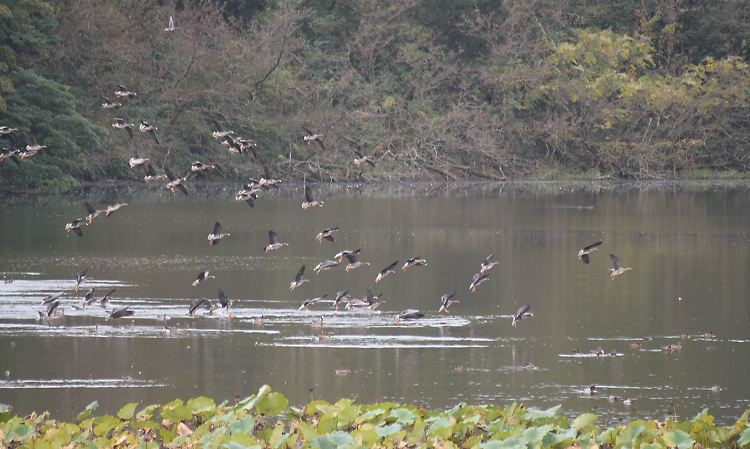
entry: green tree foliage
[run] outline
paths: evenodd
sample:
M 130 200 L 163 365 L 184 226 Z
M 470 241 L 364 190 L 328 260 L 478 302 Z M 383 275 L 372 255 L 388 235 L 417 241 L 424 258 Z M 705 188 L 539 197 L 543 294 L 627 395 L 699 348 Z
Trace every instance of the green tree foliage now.
M 86 155 L 94 155 L 101 145 L 99 136 L 104 134 L 104 129 L 92 126 L 85 118 L 75 111 L 73 97 L 64 86 L 40 76 L 30 70 L 18 68 L 10 75 L 16 88 L 15 92 L 7 95 L 7 111 L 0 111 L 0 122 L 19 130 L 19 141 L 23 140 L 23 133 L 30 130 L 35 136 L 40 144 L 47 147 L 42 153 L 24 159 L 19 166 L 7 161 L 0 164 L 0 189 L 19 190 L 37 189 L 49 192 L 59 191 L 78 185 L 78 179 L 88 178 Z
M 750 171 L 748 111 L 748 13 L 743 1 L 665 0 L 650 1 L 456 0 L 307 0 L 179 2 L 124 0 L 119 2 L 51 0 L 58 22 L 55 51 L 36 72 L 70 86 L 82 115 L 108 130 L 115 116 L 137 125 L 143 119 L 158 128 L 159 146 L 137 131 L 135 138 L 144 158 L 183 174 L 195 159 L 218 166 L 211 176 L 237 179 L 270 171 L 274 176 L 307 177 L 329 180 L 543 176 L 552 171 L 574 175 L 652 178 L 690 176 L 704 168 L 732 173 Z M 122 130 L 112 130 L 104 138 L 100 151 L 83 150 L 87 169 L 60 168 L 77 179 L 109 177 L 135 179 L 141 174 L 127 166 L 131 141 Z M 257 144 L 258 157 L 230 153 L 211 137 L 214 121 Z M 120 84 L 138 93 L 136 98 L 121 98 L 121 109 L 101 109 L 100 96 L 112 97 Z M 29 23 L 52 41 L 43 12 L 30 12 Z M 304 127 L 322 135 L 325 148 L 303 143 Z M 352 149 L 375 159 L 376 168 L 354 166 Z M 0 25 L 14 24 L 22 15 L 9 6 L 10 15 L 0 10 Z M 0 53 L 10 71 L 22 45 L 10 46 L 11 53 Z M 179 29 L 165 32 L 170 15 Z

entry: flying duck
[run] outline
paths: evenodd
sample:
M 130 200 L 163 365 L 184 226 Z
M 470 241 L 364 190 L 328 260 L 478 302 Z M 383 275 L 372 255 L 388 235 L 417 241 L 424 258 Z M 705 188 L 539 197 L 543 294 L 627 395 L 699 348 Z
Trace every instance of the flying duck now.
M 72 230 L 80 237 L 82 237 L 82 231 L 80 228 L 81 224 L 87 225 L 89 223 L 86 223 L 84 218 L 79 218 L 65 225 L 65 228 L 66 232 L 70 232 Z
M 137 93 L 129 91 L 126 87 L 122 85 L 118 85 L 119 90 L 115 92 L 116 98 L 127 97 L 131 99 L 136 97 Z
M 320 232 L 316 237 L 317 240 L 321 243 L 322 243 L 322 239 L 325 239 L 332 242 L 334 241 L 334 237 L 333 237 L 332 233 L 338 231 L 338 227 L 334 228 L 332 228 L 326 229 Z
M 148 132 L 151 138 L 155 141 L 158 146 L 160 143 L 154 131 L 159 129 L 142 120 L 140 120 L 141 124 L 139 128 L 141 132 Z
M 170 188 L 173 193 L 175 188 L 177 188 L 183 193 L 187 196 L 188 192 L 186 188 L 182 183 L 188 179 L 183 177 L 178 177 L 173 174 L 170 169 L 166 167 L 164 168 L 167 178 L 171 181 L 164 187 Z
M 305 197 L 306 201 L 302 203 L 302 208 L 305 210 L 311 207 L 317 207 L 315 206 L 322 207 L 325 202 L 319 201 L 314 201 L 311 190 L 309 185 L 305 185 Z
M 359 254 L 360 250 L 362 249 L 358 249 L 353 251 L 351 250 L 344 250 L 338 253 L 334 256 L 334 259 L 338 259 L 339 262 L 341 262 L 343 257 L 352 254 Z
M 397 318 L 397 324 L 400 324 L 400 320 L 404 319 L 419 319 L 425 316 L 420 310 L 416 309 L 407 309 L 400 312 Z
M 448 307 L 453 303 L 457 303 L 460 302 L 456 300 L 452 300 L 452 297 L 457 293 L 455 292 L 454 292 L 450 294 L 446 294 L 441 297 L 441 304 L 438 312 L 444 311 L 447 313 L 449 313 Z
M 233 303 L 237 301 L 239 301 L 239 299 L 229 300 L 223 291 L 221 289 L 219 290 L 218 291 L 218 297 L 220 305 L 220 308 L 225 308 L 229 317 L 231 318 L 232 316 L 231 312 L 229 310 Z
M 302 265 L 295 277 L 294 282 L 293 280 L 290 284 L 290 291 L 292 291 L 297 287 L 306 282 L 310 281 L 306 279 L 302 279 L 306 266 L 307 265 Z
M 484 274 L 484 272 L 492 268 L 495 265 L 500 263 L 496 261 L 494 262 L 490 262 L 491 260 L 494 256 L 494 254 L 490 254 L 481 264 L 481 274 Z
M 359 267 L 363 265 L 370 265 L 369 263 L 365 262 L 361 262 L 357 261 L 357 259 L 356 254 L 349 254 L 346 256 L 349 262 L 346 268 L 347 273 L 351 270 Z
M 208 235 L 207 240 L 209 241 L 210 245 L 214 245 L 218 244 L 220 240 L 224 237 L 230 236 L 230 234 L 222 234 L 222 228 L 219 222 L 216 222 L 214 228 L 213 232 Z
M 129 306 L 125 306 L 127 307 L 122 307 L 115 309 L 110 313 L 106 319 L 106 320 L 115 319 L 132 316 L 134 315 L 134 311 L 130 310 L 129 311 Z
M 197 277 L 197 278 L 192 284 L 193 288 L 194 287 L 205 280 L 210 278 L 215 279 L 215 276 L 211 275 L 210 276 L 209 270 L 205 270 L 207 271 L 200 272 Z
M 334 260 L 325 260 L 315 266 L 314 270 L 318 275 L 320 271 L 328 270 L 339 265 L 339 262 L 338 262 Z
M 75 290 L 77 292 L 79 287 L 84 281 L 88 279 L 87 275 L 86 277 L 87 270 L 88 269 L 84 269 L 84 270 L 78 273 L 77 273 L 76 277 Z
M 530 310 L 530 305 L 526 305 L 521 307 L 516 311 L 516 313 L 513 317 L 512 322 L 512 326 L 516 328 L 518 321 L 519 321 L 525 318 L 532 317 L 533 317 L 533 314 L 528 312 L 529 308 Z
M 127 203 L 117 203 L 119 204 L 109 205 L 105 211 L 105 217 L 108 217 L 120 208 L 127 205 Z
M 402 269 L 404 272 L 408 267 L 417 266 L 427 266 L 427 264 L 426 260 L 419 258 L 422 256 L 417 256 L 417 257 L 407 260 Z
M 120 118 L 114 118 L 115 122 L 112 126 L 113 129 L 125 129 L 132 140 L 133 136 L 132 128 L 135 124 L 127 124 L 124 119 Z
M 603 241 L 600 241 L 585 247 L 578 252 L 578 259 L 583 261 L 586 265 L 590 263 L 589 254 L 593 251 L 598 250 L 597 246 L 601 245 Z
M 288 243 L 280 243 L 279 244 L 277 235 L 274 231 L 270 230 L 268 231 L 269 237 L 269 244 L 264 250 L 265 254 L 266 253 L 270 251 L 278 249 L 284 246 L 289 246 Z
M 132 168 L 143 165 L 147 161 L 150 159 L 140 157 L 138 148 L 135 140 L 133 140 L 132 143 L 133 157 L 129 161 L 130 167 Z
M 304 127 L 300 127 L 308 134 L 304 136 L 303 135 L 303 140 L 309 145 L 311 141 L 315 141 L 320 145 L 322 149 L 325 149 L 322 139 L 323 135 L 321 134 L 316 134 L 311 131 L 308 128 Z
M 377 283 L 385 277 L 390 273 L 394 273 L 396 272 L 392 269 L 398 264 L 398 260 L 397 260 L 379 272 L 376 278 L 375 282 Z
M 621 274 L 632 269 L 633 268 L 623 268 L 618 257 L 613 254 L 608 254 L 612 260 L 613 264 L 613 268 L 607 270 L 611 272 L 611 280 L 613 280 L 616 276 Z
M 120 103 L 114 102 L 110 99 L 102 96 L 103 97 L 101 97 L 104 102 L 103 104 L 102 102 L 102 108 L 107 109 L 116 108 L 114 109 L 118 109 L 123 105 Z
M 478 273 L 474 275 L 472 282 L 469 288 L 473 292 L 474 292 L 477 286 L 484 282 L 488 280 L 488 276 L 481 273 Z

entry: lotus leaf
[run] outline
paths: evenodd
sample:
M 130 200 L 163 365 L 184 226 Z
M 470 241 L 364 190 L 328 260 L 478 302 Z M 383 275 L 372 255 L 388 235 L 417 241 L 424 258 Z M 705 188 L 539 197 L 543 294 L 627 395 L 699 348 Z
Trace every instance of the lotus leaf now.
M 437 438 L 441 438 L 446 439 L 452 436 L 453 430 L 452 432 L 453 424 L 449 418 L 444 417 L 436 420 L 430 427 L 428 434 L 430 437 Z
M 191 411 L 195 415 L 203 413 L 211 410 L 216 407 L 214 400 L 206 397 L 201 397 L 189 400 L 186 405 Z
M 318 432 L 322 434 L 326 434 L 334 431 L 338 429 L 338 420 L 334 413 L 327 413 L 320 418 L 317 426 Z
M 257 409 L 259 414 L 278 415 L 288 406 L 288 400 L 281 394 L 273 391 L 261 399 L 258 403 Z
M 586 413 L 581 415 L 576 418 L 572 424 L 572 427 L 580 431 L 582 431 L 586 428 L 596 423 L 597 419 L 596 415 L 590 413 Z
M 737 442 L 738 446 L 743 447 L 747 446 L 750 442 L 750 427 L 747 427 L 742 433 L 738 441 Z
M 135 410 L 137 403 L 129 403 L 120 409 L 117 413 L 117 417 L 123 420 L 132 420 Z
M 332 434 L 327 434 L 317 438 L 312 439 L 310 442 L 311 447 L 318 447 L 321 449 L 328 449 L 347 448 L 354 443 L 354 439 L 347 433 L 339 431 Z
M 378 436 L 382 438 L 386 437 L 398 432 L 402 429 L 402 425 L 398 423 L 394 423 L 389 425 L 380 427 L 374 429 Z
M 379 441 L 380 437 L 375 430 L 356 430 L 351 433 L 355 440 L 358 445 L 366 447 L 370 447 L 374 445 Z
M 155 411 L 160 408 L 160 405 L 156 404 L 152 404 L 144 408 L 136 414 L 136 418 L 140 420 L 146 420 L 150 419 Z
M 664 439 L 669 447 L 676 447 L 679 449 L 687 449 L 692 448 L 695 442 L 690 436 L 690 435 L 680 430 L 675 430 L 674 432 L 668 433 L 664 435 Z
M 253 416 L 246 416 L 239 419 L 233 421 L 228 425 L 230 434 L 245 433 L 251 435 L 256 422 Z
M 76 419 L 76 420 L 80 422 L 91 416 L 91 414 L 98 406 L 98 401 L 94 401 L 88 405 L 83 412 L 78 415 Z
M 395 409 L 391 410 L 390 416 L 394 417 L 400 422 L 404 424 L 410 425 L 414 423 L 416 419 L 413 413 L 407 409 L 403 408 L 398 408 L 400 409 Z
M 177 423 L 181 421 L 186 421 L 191 420 L 193 416 L 191 409 L 189 407 L 180 405 L 170 409 L 166 409 L 162 408 L 160 415 L 161 417 L 173 422 L 173 423 Z
M 346 429 L 350 427 L 355 423 L 358 416 L 360 412 L 360 407 L 348 405 L 341 410 L 337 415 L 338 421 L 338 429 Z

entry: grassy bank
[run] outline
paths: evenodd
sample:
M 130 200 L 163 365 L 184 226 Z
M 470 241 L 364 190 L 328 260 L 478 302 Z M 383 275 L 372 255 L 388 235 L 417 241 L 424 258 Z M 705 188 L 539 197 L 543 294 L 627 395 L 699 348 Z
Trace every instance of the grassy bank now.
M 217 406 L 211 398 L 201 397 L 184 402 L 179 399 L 164 405 L 151 405 L 138 410 L 136 403 L 127 404 L 114 416 L 95 416 L 96 402 L 89 405 L 73 422 L 65 423 L 51 419 L 48 412 L 23 417 L 13 416 L 9 407 L 0 405 L 0 446 L 6 448 L 27 447 L 31 448 L 118 447 L 146 448 L 175 447 L 240 448 L 282 448 L 297 449 L 317 447 L 322 449 L 372 447 L 403 448 L 411 447 L 428 448 L 527 448 L 612 447 L 634 449 L 725 447 L 739 448 L 750 446 L 750 430 L 747 423 L 749 409 L 730 427 L 715 426 L 707 410 L 689 420 L 644 421 L 638 420 L 614 427 L 588 412 L 572 420 L 558 415 L 560 406 L 543 411 L 529 409 L 515 403 L 508 407 L 458 405 L 449 410 L 438 411 L 385 402 L 367 405 L 355 405 L 351 400 L 343 399 L 334 404 L 314 400 L 300 409 L 290 406 L 284 396 L 264 385 L 257 394 L 232 404 L 225 402 Z M 278 419 L 284 413 L 287 420 Z

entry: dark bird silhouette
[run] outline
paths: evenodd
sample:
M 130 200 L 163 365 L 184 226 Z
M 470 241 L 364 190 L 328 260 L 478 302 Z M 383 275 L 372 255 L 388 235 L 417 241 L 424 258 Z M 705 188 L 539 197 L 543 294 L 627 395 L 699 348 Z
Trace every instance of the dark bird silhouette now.
M 596 247 L 602 244 L 602 240 L 598 242 L 593 244 L 585 247 L 578 252 L 578 259 L 583 261 L 586 265 L 590 263 L 589 255 L 592 251 L 599 250 Z
M 117 290 L 115 289 L 113 289 L 101 298 L 99 300 L 100 305 L 104 308 L 107 304 L 109 300 L 111 295 Z

